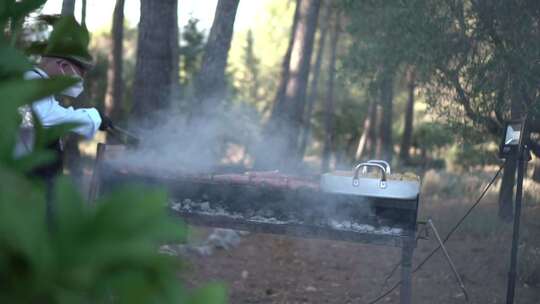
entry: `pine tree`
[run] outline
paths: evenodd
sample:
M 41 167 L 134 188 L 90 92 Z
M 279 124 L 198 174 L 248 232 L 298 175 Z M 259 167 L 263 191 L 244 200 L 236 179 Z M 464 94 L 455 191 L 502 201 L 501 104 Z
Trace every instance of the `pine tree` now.
M 180 48 L 181 74 L 180 76 L 181 82 L 184 87 L 190 85 L 196 77 L 196 75 L 200 68 L 205 40 L 205 33 L 197 27 L 199 20 L 195 18 L 190 18 L 182 30 L 182 45 Z

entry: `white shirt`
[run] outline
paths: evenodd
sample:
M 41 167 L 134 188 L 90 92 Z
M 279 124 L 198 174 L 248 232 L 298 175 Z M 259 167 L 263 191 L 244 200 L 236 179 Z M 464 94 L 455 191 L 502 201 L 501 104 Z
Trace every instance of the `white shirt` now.
M 74 123 L 79 125 L 71 131 L 82 135 L 87 139 L 91 139 L 99 129 L 101 122 L 101 117 L 95 108 L 88 108 L 74 109 L 72 106 L 67 108 L 60 105 L 58 101 L 52 95 L 36 101 L 32 103 L 31 107 L 37 117 L 45 128 L 67 123 Z M 14 157 L 21 157 L 33 151 L 34 139 L 32 116 L 29 106 L 25 106 L 18 109 L 22 117 L 22 123 L 18 138 L 14 152 Z M 44 78 L 50 78 L 43 70 L 36 67 L 32 70 L 25 73 L 24 76 L 25 80 Z
M 72 106 L 67 108 L 60 105 L 58 101 L 53 96 L 49 96 L 32 103 L 32 108 L 41 123 L 45 128 L 67 123 L 76 123 L 78 126 L 72 130 L 90 140 L 97 132 L 101 123 L 101 118 L 98 111 L 94 108 L 88 108 L 74 109 Z M 29 71 L 24 74 L 24 79 L 50 78 L 43 70 L 36 68 L 37 72 L 33 70 Z

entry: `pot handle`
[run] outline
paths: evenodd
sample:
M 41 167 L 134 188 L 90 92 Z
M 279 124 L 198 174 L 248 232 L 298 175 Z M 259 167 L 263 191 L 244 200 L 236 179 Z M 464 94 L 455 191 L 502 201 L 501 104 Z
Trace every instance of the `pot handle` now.
M 390 165 L 387 161 L 383 160 L 369 160 L 366 162 L 370 163 L 374 163 L 384 165 L 386 169 L 386 173 L 390 175 L 391 173 L 391 169 Z M 366 170 L 366 168 L 363 169 Z
M 352 182 L 353 182 L 353 186 L 358 187 L 359 185 L 359 174 L 360 168 L 364 168 L 366 169 L 370 167 L 372 168 L 376 168 L 380 169 L 382 175 L 381 179 L 379 183 L 379 187 L 382 189 L 386 188 L 387 184 L 387 180 L 386 175 L 387 174 L 386 169 L 384 166 L 378 163 L 370 162 L 364 162 L 366 163 L 361 163 L 355 166 L 354 170 L 354 174 Z M 363 174 L 365 174 L 364 171 Z

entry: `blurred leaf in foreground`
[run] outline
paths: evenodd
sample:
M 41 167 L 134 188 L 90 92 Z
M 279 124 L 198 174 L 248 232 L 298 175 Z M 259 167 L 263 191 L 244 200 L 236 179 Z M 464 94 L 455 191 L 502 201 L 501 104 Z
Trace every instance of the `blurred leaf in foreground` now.
M 165 192 L 136 186 L 118 191 L 100 199 L 95 206 L 90 206 L 66 177 L 56 181 L 54 224 L 48 229 L 45 219 L 45 189 L 42 182 L 29 179 L 28 173 L 37 166 L 51 161 L 53 156 L 43 149 L 46 145 L 72 129 L 74 125 L 64 125 L 53 128 L 44 128 L 35 122 L 36 143 L 34 152 L 16 160 L 13 153 L 21 122 L 19 108 L 43 97 L 55 94 L 75 83 L 74 78 L 56 77 L 49 79 L 24 80 L 22 76 L 31 66 L 22 53 L 7 45 L 6 36 L 0 36 L 0 260 L 0 303 L 45 303 L 49 304 L 98 303 L 193 303 L 218 304 L 227 302 L 224 288 L 215 284 L 193 292 L 183 289 L 176 273 L 183 268 L 182 260 L 158 253 L 159 245 L 165 242 L 181 242 L 185 240 L 187 231 L 185 226 L 172 221 L 166 211 L 167 196 Z M 0 1 L 0 25 L 5 33 L 9 31 L 4 27 L 17 22 L 32 10 L 43 4 L 44 0 Z M 66 25 L 65 32 L 74 35 Z M 81 37 L 86 43 L 89 37 Z

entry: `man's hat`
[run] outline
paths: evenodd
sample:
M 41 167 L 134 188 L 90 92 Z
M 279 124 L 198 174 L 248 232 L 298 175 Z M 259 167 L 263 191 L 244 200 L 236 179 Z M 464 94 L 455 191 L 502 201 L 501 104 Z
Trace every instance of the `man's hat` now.
M 47 15 L 45 16 L 41 16 L 40 19 L 53 26 L 53 29 L 47 43 L 42 45 L 42 49 L 39 53 L 43 56 L 63 58 L 72 62 L 80 66 L 85 69 L 90 69 L 93 65 L 93 59 L 88 51 L 88 47 L 90 39 L 89 33 L 86 27 L 79 24 L 73 16 Z

